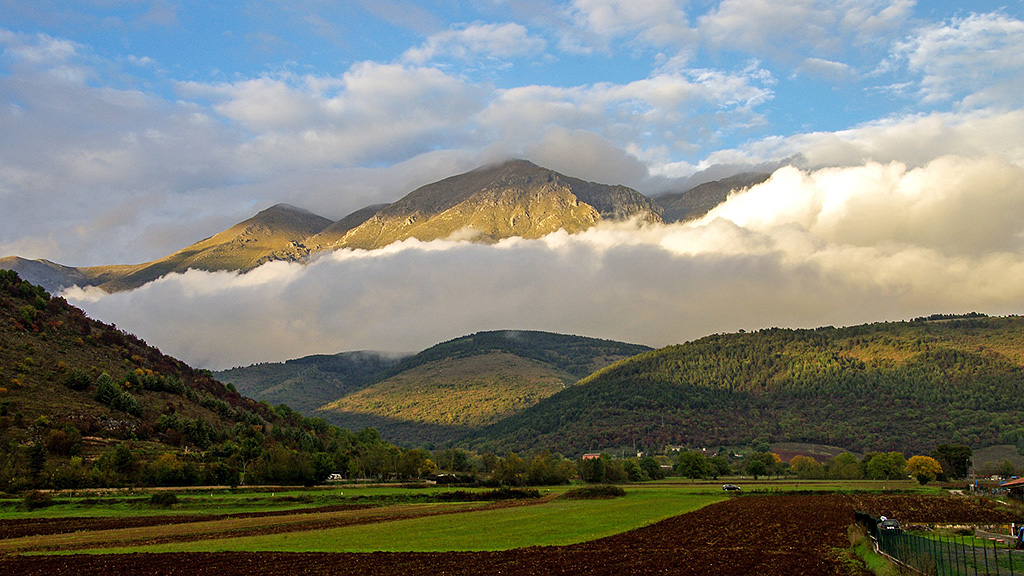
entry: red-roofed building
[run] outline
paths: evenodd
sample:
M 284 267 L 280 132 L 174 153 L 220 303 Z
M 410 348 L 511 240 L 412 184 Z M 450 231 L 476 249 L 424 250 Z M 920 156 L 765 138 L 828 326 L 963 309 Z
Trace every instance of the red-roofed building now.
M 1019 478 L 1001 484 L 1000 487 L 1007 490 L 1010 495 L 1014 497 L 1024 499 L 1024 478 Z

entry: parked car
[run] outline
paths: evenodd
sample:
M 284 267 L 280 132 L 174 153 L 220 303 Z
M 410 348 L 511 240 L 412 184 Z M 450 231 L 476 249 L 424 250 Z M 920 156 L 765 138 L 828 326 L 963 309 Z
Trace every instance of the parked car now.
M 887 518 L 883 516 L 878 525 L 878 530 L 889 533 L 898 534 L 902 533 L 902 528 L 897 520 L 892 518 Z
M 723 491 L 739 491 L 742 489 L 738 486 L 733 484 L 725 484 L 721 487 Z

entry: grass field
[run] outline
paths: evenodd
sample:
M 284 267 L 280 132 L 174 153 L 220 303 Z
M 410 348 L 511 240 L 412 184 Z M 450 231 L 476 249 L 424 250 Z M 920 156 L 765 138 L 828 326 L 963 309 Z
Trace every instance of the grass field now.
M 358 503 L 364 500 L 368 501 L 407 500 L 445 490 L 441 488 L 410 489 L 396 486 L 352 485 L 343 487 L 325 486 L 305 489 L 293 487 L 277 488 L 201 489 L 187 488 L 167 490 L 177 495 L 179 503 L 170 507 L 150 505 L 149 499 L 157 490 L 108 489 L 53 492 L 53 505 L 35 510 L 25 510 L 21 496 L 0 497 L 0 520 L 36 518 L 87 517 L 125 517 L 141 515 L 228 514 L 298 510 L 313 507 Z
M 177 491 L 179 503 L 166 508 L 148 504 L 150 494 L 121 491 L 57 494 L 51 507 L 29 512 L 15 499 L 0 500 L 0 519 L 18 522 L 82 518 L 130 519 L 136 517 L 202 515 L 202 521 L 185 523 L 159 523 L 143 527 L 118 526 L 80 532 L 34 535 L 0 541 L 7 552 L 88 553 L 236 551 L 299 552 L 410 552 L 493 551 L 535 546 L 559 546 L 584 542 L 638 528 L 709 505 L 729 497 L 721 491 L 721 483 L 674 480 L 625 486 L 625 497 L 596 500 L 571 500 L 558 497 L 571 487 L 540 488 L 541 500 L 498 503 L 474 502 L 430 503 L 431 496 L 451 489 L 442 487 L 414 488 L 395 486 L 345 486 L 296 489 Z M 939 487 L 922 487 L 910 482 L 761 480 L 731 479 L 742 486 L 744 493 L 825 492 L 889 492 L 938 493 Z
M 630 490 L 625 497 L 607 500 L 574 500 L 554 499 L 535 504 L 479 511 L 471 513 L 430 516 L 377 524 L 277 534 L 138 547 L 107 549 L 101 552 L 145 551 L 150 552 L 215 551 L 283 551 L 328 552 L 498 550 L 540 545 L 562 545 L 587 541 L 650 524 L 659 520 L 694 510 L 725 498 L 702 487 L 693 488 L 682 485 L 676 488 Z

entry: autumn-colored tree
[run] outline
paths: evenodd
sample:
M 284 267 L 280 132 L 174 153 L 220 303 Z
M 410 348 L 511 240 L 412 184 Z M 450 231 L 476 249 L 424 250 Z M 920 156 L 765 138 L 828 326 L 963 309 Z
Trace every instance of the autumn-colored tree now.
M 811 457 L 802 455 L 797 455 L 792 460 L 790 464 L 790 468 L 799 478 L 808 479 L 820 479 L 825 477 L 825 471 L 823 466 L 815 459 Z
M 910 458 L 907 462 L 905 470 L 908 474 L 915 477 L 922 486 L 935 479 L 938 475 L 942 473 L 942 468 L 938 461 L 932 457 L 920 455 L 917 455 Z

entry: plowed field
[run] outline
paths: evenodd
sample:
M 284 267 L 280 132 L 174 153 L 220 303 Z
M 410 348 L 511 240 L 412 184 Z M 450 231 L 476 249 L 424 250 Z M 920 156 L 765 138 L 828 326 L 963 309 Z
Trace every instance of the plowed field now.
M 846 527 L 853 522 L 854 509 L 863 509 L 900 518 L 917 510 L 919 517 L 906 517 L 910 521 L 961 521 L 968 516 L 980 522 L 1003 522 L 1009 517 L 1004 513 L 976 504 L 966 498 L 905 496 L 787 495 L 783 496 L 743 496 L 615 536 L 573 546 L 528 548 L 498 552 L 323 554 L 291 553 L 223 553 L 42 556 L 12 556 L 0 558 L 0 573 L 24 576 L 60 574 L 93 575 L 153 575 L 228 576 L 258 574 L 303 575 L 428 576 L 451 575 L 559 575 L 576 574 L 618 576 L 641 575 L 822 576 L 863 574 L 844 560 L 841 549 L 847 548 Z

